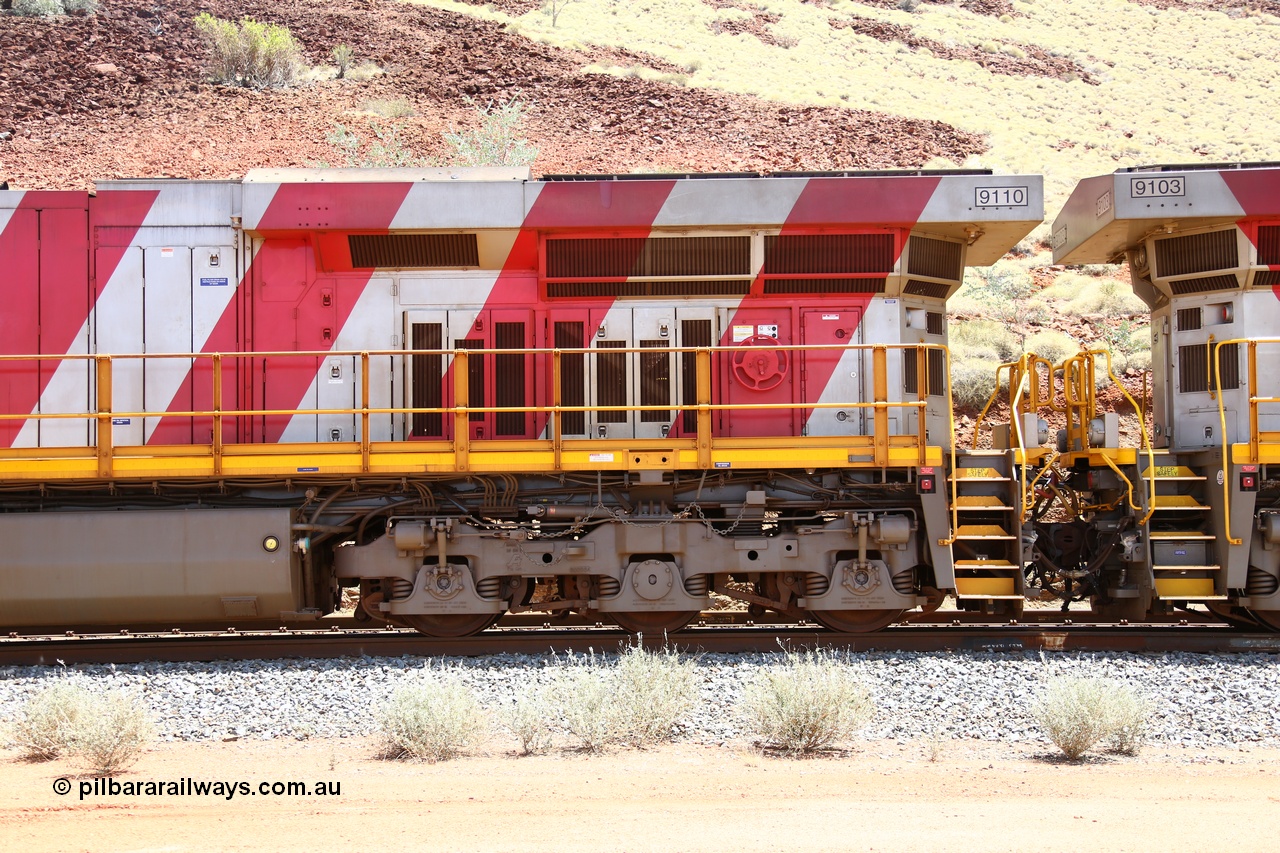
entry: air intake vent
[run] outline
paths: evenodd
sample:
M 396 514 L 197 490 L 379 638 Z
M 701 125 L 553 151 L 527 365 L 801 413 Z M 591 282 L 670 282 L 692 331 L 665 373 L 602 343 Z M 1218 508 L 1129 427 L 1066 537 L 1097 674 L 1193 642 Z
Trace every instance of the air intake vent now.
M 943 314 L 936 312 L 926 312 L 926 330 L 928 334 L 937 335 L 942 335 L 945 331 L 945 319 Z
M 1217 389 L 1217 383 L 1209 362 L 1209 343 L 1179 347 L 1179 390 L 1183 392 L 1202 392 Z M 1223 390 L 1232 390 L 1240 387 L 1238 344 L 1228 344 L 1220 347 L 1219 351 L 1221 362 L 1220 371 Z
M 963 274 L 962 253 L 962 245 L 958 243 L 917 236 L 911 236 L 908 245 L 907 274 L 956 280 L 960 280 Z
M 939 396 L 943 395 L 946 387 L 945 358 L 942 350 L 928 349 L 927 354 L 926 395 Z M 903 354 L 904 390 L 907 394 L 918 395 L 918 349 L 904 349 Z
M 1272 287 L 1280 285 L 1280 271 L 1260 271 L 1255 274 L 1254 281 L 1254 286 L 1259 287 Z
M 450 268 L 479 266 L 477 239 L 475 234 L 405 234 L 363 235 L 353 234 L 348 237 L 353 268 Z
M 904 294 L 923 296 L 933 298 L 946 299 L 952 285 L 914 280 L 909 280 L 904 288 Z
M 548 298 L 592 298 L 700 296 L 704 297 L 719 296 L 743 296 L 749 293 L 751 281 L 747 280 L 721 280 L 717 281 L 623 281 L 547 282 L 547 294 Z
M 1177 329 L 1180 331 L 1187 331 L 1202 329 L 1202 314 L 1203 312 L 1201 307 L 1193 307 L 1195 308 L 1181 309 L 1177 310 Z
M 818 235 L 778 235 L 765 237 L 765 257 L 763 270 L 764 274 L 785 275 L 875 273 L 887 275 L 894 269 L 894 238 L 892 234 L 877 233 L 872 234 Z
M 747 276 L 751 274 L 750 237 L 726 236 L 722 237 L 560 239 L 548 239 L 546 243 L 546 277 L 551 278 L 632 278 L 690 276 Z
M 808 294 L 831 293 L 864 294 L 884 293 L 887 279 L 858 278 L 860 279 L 774 279 L 765 281 L 763 291 L 766 295 L 775 294 Z
M 1232 269 L 1239 265 L 1236 229 L 1233 227 L 1227 230 L 1155 240 L 1157 275 L 1161 278 L 1219 270 Z
M 1239 283 L 1235 275 L 1221 275 L 1170 282 L 1170 288 L 1175 295 L 1179 295 L 1235 289 L 1239 287 Z
M 1268 226 L 1259 226 L 1258 231 L 1257 249 L 1259 264 L 1272 265 L 1280 264 L 1280 225 L 1272 225 Z

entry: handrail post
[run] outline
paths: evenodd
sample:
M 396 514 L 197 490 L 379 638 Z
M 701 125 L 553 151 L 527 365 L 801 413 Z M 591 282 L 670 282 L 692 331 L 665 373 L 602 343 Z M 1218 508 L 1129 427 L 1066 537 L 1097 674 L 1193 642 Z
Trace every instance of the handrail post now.
M 873 439 L 874 463 L 877 467 L 887 467 L 889 446 L 887 392 L 887 351 L 885 345 L 876 345 L 873 350 L 874 402 L 875 402 Z
M 213 353 L 212 358 L 212 389 L 213 423 L 212 444 L 214 474 L 220 476 L 222 472 L 223 460 L 223 388 L 222 357 L 221 353 Z
M 552 424 L 553 466 L 556 471 L 561 470 L 563 443 L 562 410 L 562 355 L 560 349 L 554 349 L 551 354 L 552 362 Z
M 931 351 L 929 345 L 922 343 L 916 345 L 916 373 L 917 401 L 920 405 L 917 409 L 917 437 L 918 465 L 924 466 L 927 461 L 927 414 L 928 396 L 931 390 L 927 385 L 929 379 L 928 372 L 928 356 Z M 904 357 L 907 350 L 903 349 L 902 353 Z
M 469 471 L 469 416 L 468 405 L 462 401 L 469 401 L 469 379 L 468 354 L 466 350 L 459 349 L 454 351 L 454 435 L 455 471 Z
M 711 382 L 712 354 L 710 349 L 702 348 L 695 352 L 696 382 L 696 399 L 697 409 L 696 432 L 698 463 L 700 469 L 704 470 L 712 468 L 712 443 Z
M 1249 415 L 1250 443 L 1250 462 L 1255 464 L 1259 461 L 1260 453 L 1258 387 L 1257 366 L 1257 341 L 1251 340 L 1248 344 L 1248 375 Z
M 96 443 L 98 467 L 98 477 L 107 478 L 112 476 L 113 460 L 112 410 L 112 370 L 111 355 L 99 355 L 95 357 L 96 369 L 96 414 L 97 430 Z
M 364 350 L 360 354 L 361 367 L 361 458 L 362 472 L 369 473 L 371 466 L 370 409 L 370 354 Z

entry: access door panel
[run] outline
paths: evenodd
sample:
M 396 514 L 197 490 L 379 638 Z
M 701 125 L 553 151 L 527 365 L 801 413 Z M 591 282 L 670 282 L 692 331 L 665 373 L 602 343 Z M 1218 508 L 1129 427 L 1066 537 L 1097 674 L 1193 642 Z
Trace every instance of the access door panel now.
M 722 309 L 721 345 L 729 349 L 719 355 L 716 369 L 720 385 L 716 401 L 734 407 L 721 413 L 719 425 L 722 434 L 728 436 L 791 436 L 799 434 L 800 412 L 791 408 L 764 409 L 760 406 L 792 404 L 795 391 L 797 352 L 787 348 L 793 341 L 791 312 L 786 306 L 770 306 Z
M 800 352 L 800 400 L 807 403 L 838 404 L 855 404 L 863 401 L 863 350 L 846 348 L 859 342 L 862 311 L 858 308 L 801 310 L 802 341 L 805 345 L 825 347 L 817 350 L 805 350 Z M 806 434 L 812 436 L 863 435 L 864 410 L 853 405 L 836 408 L 816 408 L 804 410 Z

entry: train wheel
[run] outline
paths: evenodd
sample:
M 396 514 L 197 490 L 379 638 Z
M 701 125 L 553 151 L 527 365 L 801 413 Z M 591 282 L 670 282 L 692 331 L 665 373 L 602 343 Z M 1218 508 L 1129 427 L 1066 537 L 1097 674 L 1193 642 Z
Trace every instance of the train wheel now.
M 700 615 L 700 611 L 648 611 L 612 612 L 607 615 L 618 625 L 630 633 L 654 636 L 678 631 Z
M 478 614 L 417 614 L 400 616 L 400 620 L 406 625 L 426 635 L 441 638 L 457 638 L 469 636 L 480 632 L 494 624 L 504 614 L 500 613 L 480 613 Z
M 905 611 L 901 609 L 889 609 L 885 610 L 808 610 L 808 615 L 828 629 L 845 633 L 867 633 L 879 630 L 900 619 Z
M 1280 611 L 1266 610 L 1250 610 L 1249 613 L 1255 619 L 1264 627 L 1275 632 L 1280 632 Z

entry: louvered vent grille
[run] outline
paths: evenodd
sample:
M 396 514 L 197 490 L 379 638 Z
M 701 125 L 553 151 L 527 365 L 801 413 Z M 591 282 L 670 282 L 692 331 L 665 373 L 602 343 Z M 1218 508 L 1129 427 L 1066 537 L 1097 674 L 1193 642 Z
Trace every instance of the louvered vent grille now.
M 763 293 L 767 294 L 793 294 L 842 293 L 865 294 L 884 293 L 887 279 L 860 278 L 858 279 L 774 279 L 765 281 Z
M 668 340 L 640 340 L 639 345 L 644 350 L 663 350 L 659 352 L 644 352 L 640 353 L 639 378 L 641 406 L 654 406 L 668 404 L 671 399 L 671 360 L 668 352 L 669 346 Z M 672 419 L 669 410 L 645 410 L 640 412 L 640 421 L 646 423 L 665 423 Z
M 1209 292 L 1234 289 L 1238 287 L 1239 283 L 1235 275 L 1221 275 L 1190 279 L 1186 279 L 1170 283 L 1170 288 L 1175 295 L 1183 295 L 1204 292 Z
M 1254 285 L 1260 287 L 1273 287 L 1280 284 L 1280 271 L 1261 271 L 1255 274 Z
M 570 278 L 700 276 L 743 276 L 751 273 L 750 237 L 723 236 L 718 237 L 550 239 L 546 243 L 546 277 L 551 278 Z
M 547 294 L 549 298 L 567 298 L 673 296 L 742 296 L 749 293 L 751 281 L 747 280 L 720 280 L 716 281 L 622 281 L 547 282 Z
M 1259 226 L 1258 231 L 1258 240 L 1257 247 L 1259 264 L 1274 265 L 1280 264 L 1280 225 L 1271 225 L 1269 226 Z
M 473 353 L 468 356 L 468 373 L 469 395 L 467 406 L 472 409 L 479 409 L 485 407 L 485 365 L 486 353 Z M 455 349 L 478 350 L 486 348 L 484 340 L 455 339 L 454 344 Z M 486 414 L 482 411 L 471 411 L 468 417 L 471 422 L 483 422 Z
M 951 289 L 951 285 L 915 280 L 909 280 L 904 288 L 904 294 L 917 295 L 933 298 L 945 299 Z
M 585 353 L 562 353 L 560 359 L 561 403 L 566 406 L 585 406 Z M 584 322 L 556 322 L 554 326 L 555 347 L 562 349 L 579 349 L 584 347 Z M 567 412 L 562 414 L 561 427 L 564 435 L 584 435 L 586 431 L 585 412 Z
M 1218 389 L 1209 361 L 1209 344 L 1179 346 L 1179 389 L 1183 392 L 1201 392 Z M 1220 371 L 1223 390 L 1232 390 L 1238 388 L 1240 383 L 1239 370 L 1239 353 L 1237 344 L 1227 344 L 1218 348 L 1221 361 Z
M 780 275 L 878 273 L 886 275 L 894 270 L 894 236 L 890 234 L 847 234 L 843 235 L 775 235 L 765 237 L 764 274 Z
M 348 237 L 353 268 L 443 268 L 479 266 L 477 238 L 475 234 L 405 234 L 363 235 L 353 234 Z
M 682 415 L 682 428 L 686 434 L 695 434 L 697 429 L 697 412 L 693 409 L 697 404 L 697 354 L 692 352 L 681 353 L 681 367 L 682 397 L 681 402 L 685 408 Z M 710 320 L 682 320 L 681 325 L 681 346 L 686 347 L 708 347 L 712 345 L 712 325 Z
M 443 354 L 419 354 L 411 356 L 412 386 L 410 397 L 411 408 L 441 408 L 442 402 Z M 412 323 L 410 341 L 413 350 L 439 350 L 443 345 L 443 326 L 438 323 Z M 442 413 L 414 413 L 411 417 L 411 434 L 420 437 L 442 437 Z
M 963 274 L 962 255 L 962 245 L 958 243 L 917 236 L 911 236 L 908 245 L 907 274 L 955 280 L 960 280 Z
M 1203 312 L 1201 307 L 1193 307 L 1195 308 L 1179 309 L 1177 312 L 1177 327 L 1179 331 L 1187 331 L 1202 329 L 1202 316 Z
M 1180 275 L 1235 268 L 1239 263 L 1235 227 L 1227 230 L 1155 240 L 1157 275 L 1164 278 Z
M 627 354 L 623 352 L 600 352 L 595 355 L 596 377 L 596 405 L 600 407 L 627 405 Z M 628 418 L 627 411 L 609 411 L 599 410 L 597 414 L 598 423 L 626 423 Z M 620 340 L 597 341 L 596 347 L 600 350 L 621 349 L 627 348 L 627 342 Z
M 496 407 L 524 409 L 526 403 L 526 363 L 529 357 L 522 351 L 526 348 L 525 335 L 525 324 L 521 322 L 495 322 L 494 327 L 494 348 L 520 351 L 511 353 L 498 353 L 494 355 L 494 367 L 495 403 Z M 495 435 L 509 437 L 526 437 L 527 412 L 496 412 L 494 424 Z
M 943 314 L 936 312 L 926 312 L 926 330 L 928 334 L 937 335 L 942 335 L 945 331 L 945 319 Z

